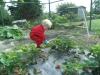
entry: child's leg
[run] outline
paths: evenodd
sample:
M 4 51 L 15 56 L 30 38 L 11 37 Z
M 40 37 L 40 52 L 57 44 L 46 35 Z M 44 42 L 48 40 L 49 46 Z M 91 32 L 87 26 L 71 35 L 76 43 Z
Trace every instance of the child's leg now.
M 40 41 L 36 41 L 37 47 L 38 48 L 40 48 L 40 45 L 44 42 Z
M 43 43 L 39 37 L 35 36 L 31 36 L 30 38 L 34 41 L 35 41 L 35 42 L 37 46 L 37 48 L 40 48 L 40 45 Z

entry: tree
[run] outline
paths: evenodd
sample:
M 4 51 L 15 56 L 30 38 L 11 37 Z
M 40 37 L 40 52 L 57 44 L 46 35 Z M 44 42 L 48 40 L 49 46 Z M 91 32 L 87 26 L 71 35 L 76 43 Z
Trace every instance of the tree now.
M 28 20 L 38 18 L 42 13 L 42 5 L 41 5 L 39 0 L 19 0 L 17 1 L 21 3 L 17 3 L 17 5 L 15 6 L 11 6 L 10 5 L 9 10 L 11 10 L 11 14 L 13 15 L 15 19 L 27 19 Z M 28 3 L 29 2 L 31 3 Z
M 0 0 L 0 5 L 5 6 L 5 3 L 2 2 L 5 0 Z
M 2 25 L 7 24 L 5 25 L 10 24 L 11 24 L 12 18 L 9 14 L 7 10 L 5 9 L 5 5 L 4 0 L 0 0 L 0 25 Z
M 62 3 L 58 5 L 56 9 L 57 13 L 59 13 L 61 15 L 66 14 L 68 12 L 67 9 L 68 7 L 77 6 L 75 4 L 71 3 L 67 3 L 69 2 L 65 3 Z
M 94 0 L 93 5 L 93 14 L 100 14 L 100 0 Z

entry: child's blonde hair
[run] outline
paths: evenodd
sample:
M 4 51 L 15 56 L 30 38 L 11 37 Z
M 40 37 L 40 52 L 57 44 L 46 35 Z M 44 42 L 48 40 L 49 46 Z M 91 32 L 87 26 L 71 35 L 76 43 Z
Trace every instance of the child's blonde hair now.
M 52 25 L 52 24 L 50 20 L 46 19 L 42 21 L 42 25 L 48 25 L 50 29 Z

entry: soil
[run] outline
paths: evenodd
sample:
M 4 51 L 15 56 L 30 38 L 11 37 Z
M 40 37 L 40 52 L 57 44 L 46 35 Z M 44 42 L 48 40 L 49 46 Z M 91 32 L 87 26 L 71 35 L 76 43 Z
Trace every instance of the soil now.
M 73 40 L 79 42 L 84 42 L 88 44 L 89 46 L 94 44 L 99 43 L 99 38 L 97 36 L 90 32 L 90 36 L 88 37 L 85 29 L 84 31 L 80 30 L 82 31 L 79 30 L 67 29 L 56 29 L 54 30 L 49 30 L 45 32 L 45 35 L 48 40 L 50 40 L 60 35 L 64 35 L 69 37 Z M 4 51 L 11 48 L 16 45 L 21 44 L 27 44 L 33 42 L 29 37 L 29 31 L 27 31 L 22 40 L 8 39 L 1 39 L 0 42 L 0 50 L 3 51 Z

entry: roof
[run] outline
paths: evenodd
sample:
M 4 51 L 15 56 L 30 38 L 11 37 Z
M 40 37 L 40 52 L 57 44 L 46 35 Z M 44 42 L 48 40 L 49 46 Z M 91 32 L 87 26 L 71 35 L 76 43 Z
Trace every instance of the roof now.
M 87 8 L 84 6 L 75 6 L 73 7 L 67 7 L 70 8 L 81 8 L 79 7 Z

